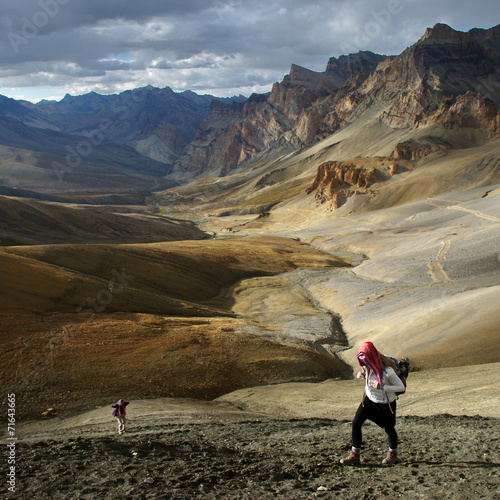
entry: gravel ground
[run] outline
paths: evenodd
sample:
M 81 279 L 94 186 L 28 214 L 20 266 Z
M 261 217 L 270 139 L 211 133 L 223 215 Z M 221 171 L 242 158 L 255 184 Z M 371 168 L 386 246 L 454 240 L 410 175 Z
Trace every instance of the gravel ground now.
M 195 419 L 171 421 L 151 418 L 138 422 L 131 421 L 128 432 L 119 437 L 111 423 L 104 429 L 93 426 L 60 430 L 51 437 L 39 435 L 19 444 L 17 448 L 18 459 L 16 493 L 9 498 L 32 499 L 195 499 L 331 499 L 395 499 L 400 498 L 449 499 L 500 499 L 500 420 L 486 417 L 453 416 L 444 414 L 430 417 L 399 417 L 398 422 L 401 462 L 391 467 L 380 465 L 386 453 L 385 435 L 378 427 L 368 423 L 364 429 L 364 447 L 361 466 L 342 467 L 338 460 L 349 451 L 350 422 L 327 419 L 285 419 L 199 416 Z

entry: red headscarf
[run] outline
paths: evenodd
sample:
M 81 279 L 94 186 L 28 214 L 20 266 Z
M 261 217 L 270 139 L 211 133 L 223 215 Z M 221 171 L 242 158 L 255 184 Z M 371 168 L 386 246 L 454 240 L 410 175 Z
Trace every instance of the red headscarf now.
M 382 373 L 384 369 L 384 366 L 381 359 L 379 354 L 372 342 L 365 342 L 359 347 L 357 355 L 358 361 L 361 366 L 366 366 L 368 370 L 373 372 L 381 385 L 382 383 Z

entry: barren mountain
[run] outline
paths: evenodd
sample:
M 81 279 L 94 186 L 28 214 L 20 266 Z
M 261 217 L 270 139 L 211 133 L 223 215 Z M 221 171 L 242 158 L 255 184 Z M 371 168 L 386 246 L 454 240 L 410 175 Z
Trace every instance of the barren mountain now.
M 197 208 L 199 212 L 218 213 L 263 213 L 283 201 L 293 199 L 301 190 L 313 193 L 326 161 L 343 162 L 351 178 L 361 171 L 375 175 L 379 184 L 413 171 L 418 165 L 434 162 L 441 164 L 446 156 L 460 151 L 470 162 L 461 180 L 461 186 L 494 183 L 496 170 L 496 144 L 494 140 L 498 135 L 498 105 L 500 98 L 500 73 L 498 69 L 500 31 L 498 27 L 466 33 L 458 32 L 445 25 L 439 24 L 428 30 L 421 39 L 398 56 L 378 58 L 374 55 L 357 59 L 352 55 L 341 64 L 330 61 L 328 70 L 315 78 L 294 68 L 281 84 L 276 84 L 269 96 L 256 96 L 244 105 L 245 117 L 235 111 L 211 115 L 214 120 L 203 123 L 198 139 L 193 142 L 174 170 L 185 160 L 189 175 L 207 176 L 193 184 L 167 192 L 163 200 L 177 204 L 192 197 L 198 190 Z M 318 201 L 329 202 L 336 208 L 355 193 L 366 195 L 364 206 L 383 206 L 376 194 L 379 190 L 361 186 L 341 186 L 336 179 L 335 186 L 326 187 L 323 182 L 320 192 L 315 193 Z M 365 68 L 376 64 L 372 72 L 363 70 L 350 76 L 340 88 L 338 78 L 332 83 L 332 70 L 346 76 L 347 72 Z M 457 181 L 449 177 L 436 189 L 429 186 L 435 192 L 454 189 Z M 291 105 L 308 92 L 315 97 L 301 103 L 301 110 Z M 226 179 L 214 179 L 209 177 L 226 175 L 228 165 L 235 174 Z M 266 134 L 269 138 L 257 147 L 247 147 Z M 278 120 L 276 111 L 261 113 L 271 102 L 279 116 L 288 120 Z M 410 191 L 405 199 L 417 199 L 423 194 Z M 212 206 L 202 204 L 211 198 L 219 200 Z M 188 155 L 193 155 L 193 170 L 189 165 Z M 257 128 L 250 124 L 257 119 L 261 120 Z M 231 152 L 238 153 L 229 160 Z
M 188 179 L 204 174 L 227 175 L 233 171 L 241 164 L 265 150 L 272 150 L 272 155 L 295 150 L 310 142 L 323 132 L 332 129 L 331 123 L 326 124 L 316 111 L 312 112 L 313 117 L 307 110 L 323 99 L 333 96 L 350 78 L 355 76 L 362 80 L 384 57 L 370 52 L 359 53 L 330 59 L 326 71 L 319 73 L 294 65 L 281 83 L 276 83 L 269 94 L 251 96 L 247 103 L 230 105 L 218 102 L 212 104 L 210 116 L 201 126 L 196 137 L 176 163 L 171 174 L 177 178 Z M 320 108 L 325 106 L 318 104 Z
M 168 87 L 160 89 L 149 86 L 115 95 L 103 96 L 93 92 L 82 96 L 67 96 L 59 102 L 42 102 L 36 105 L 36 111 L 64 132 L 80 135 L 86 131 L 99 130 L 103 123 L 109 123 L 105 142 L 120 142 L 133 144 L 144 154 L 164 163 L 170 164 L 194 137 L 199 124 L 208 114 L 209 107 L 214 98 L 210 96 L 200 96 L 192 92 L 176 94 Z M 155 144 L 157 148 L 156 156 L 152 151 Z
M 213 107 L 209 119 L 203 123 L 197 136 L 174 166 L 173 175 L 186 179 L 202 175 L 226 175 L 239 167 L 254 162 L 265 151 L 269 159 L 298 150 L 328 136 L 356 119 L 366 111 L 377 108 L 380 121 L 392 128 L 423 128 L 438 123 L 450 129 L 465 127 L 488 130 L 492 136 L 496 133 L 496 107 L 500 102 L 499 80 L 500 32 L 498 27 L 487 30 L 472 30 L 468 33 L 458 32 L 446 25 L 438 24 L 400 55 L 387 58 L 366 52 L 330 59 L 325 73 L 316 73 L 294 66 L 282 82 L 276 84 L 268 95 L 254 96 L 244 105 L 230 107 L 221 105 Z
M 35 104 L 24 101 L 18 101 L 1 96 L 0 101 L 0 116 L 13 117 L 28 125 L 80 136 L 99 130 L 105 133 L 107 142 L 131 143 L 143 148 L 145 139 L 152 143 L 153 137 L 163 148 L 166 158 L 155 158 L 169 164 L 194 137 L 200 122 L 208 116 L 210 104 L 215 98 L 208 95 L 201 96 L 190 91 L 175 93 L 168 87 L 161 89 L 149 86 L 111 95 L 101 95 L 94 92 L 79 96 L 66 95 L 61 101 L 41 101 Z M 229 102 L 246 100 L 242 96 L 221 100 Z
M 100 95 L 93 92 L 82 96 L 67 96 L 59 102 L 45 101 L 35 104 L 0 96 L 0 184 L 39 192 L 50 191 L 58 193 L 70 190 L 84 192 L 101 189 L 109 192 L 135 187 L 143 191 L 176 185 L 172 181 L 162 178 L 169 173 L 170 166 L 194 137 L 201 121 L 208 116 L 212 96 L 201 96 L 189 91 L 177 95 L 169 88 L 159 89 L 149 86 L 115 95 Z M 245 99 L 236 97 L 227 101 Z

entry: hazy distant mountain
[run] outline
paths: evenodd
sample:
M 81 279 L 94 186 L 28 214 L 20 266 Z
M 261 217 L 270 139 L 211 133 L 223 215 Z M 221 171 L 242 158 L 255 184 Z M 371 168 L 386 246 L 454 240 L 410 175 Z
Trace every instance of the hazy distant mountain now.
M 133 147 L 120 143 L 104 142 L 96 132 L 87 136 L 63 133 L 52 129 L 29 126 L 12 117 L 0 117 L 0 185 L 37 191 L 56 192 L 75 190 L 90 192 L 95 191 L 108 191 L 131 189 L 148 190 L 155 185 L 167 187 L 173 183 L 163 178 L 168 172 L 170 166 L 139 154 Z
M 175 93 L 169 88 L 160 89 L 149 86 L 115 95 L 100 95 L 94 92 L 80 96 L 67 95 L 60 101 L 44 101 L 34 104 L 0 96 L 0 182 L 7 186 L 31 189 L 122 189 L 128 186 L 143 189 L 153 187 L 167 187 L 169 182 L 162 178 L 169 173 L 169 167 L 194 137 L 199 125 L 208 115 L 213 96 L 200 96 L 192 92 Z M 233 99 L 240 101 L 246 99 L 241 96 Z
M 162 138 L 171 140 L 167 145 L 178 151 L 180 146 L 176 143 L 187 144 L 195 136 L 199 123 L 208 116 L 209 107 L 214 98 L 210 96 L 200 96 L 192 92 L 175 93 L 168 87 L 160 89 L 150 86 L 128 91 L 116 95 L 100 95 L 94 92 L 80 96 L 66 95 L 61 101 L 53 103 L 41 102 L 35 108 L 45 115 L 48 121 L 57 126 L 61 131 L 78 134 L 86 131 L 99 129 L 103 120 L 108 120 L 114 124 L 105 138 L 110 142 L 128 142 L 146 139 L 156 133 Z M 170 126 L 172 138 L 166 136 L 167 125 Z
M 142 141 L 163 146 L 164 157 L 152 157 L 169 164 L 194 137 L 201 121 L 207 118 L 211 103 L 215 98 L 209 95 L 200 96 L 190 91 L 175 93 L 168 87 L 161 89 L 148 86 L 112 95 L 101 95 L 94 92 L 79 96 L 66 95 L 61 101 L 42 101 L 38 104 L 29 106 L 31 112 L 40 120 L 62 132 L 81 135 L 96 130 L 103 132 L 105 142 L 122 142 L 131 143 L 148 157 L 148 149 Z M 240 96 L 230 100 L 242 101 L 246 98 Z M 12 114 L 24 122 L 24 116 Z

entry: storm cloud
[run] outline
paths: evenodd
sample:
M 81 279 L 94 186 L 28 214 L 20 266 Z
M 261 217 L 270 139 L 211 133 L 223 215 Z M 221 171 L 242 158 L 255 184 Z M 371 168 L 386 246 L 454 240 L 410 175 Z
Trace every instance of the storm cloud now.
M 443 22 L 463 31 L 476 27 L 488 28 L 500 22 L 500 7 L 497 0 L 478 0 L 468 3 L 451 0 L 320 0 L 312 2 L 301 0 L 170 0 L 166 3 L 155 0 L 18 0 L 3 2 L 0 20 L 0 93 L 29 98 L 37 87 L 52 97 L 89 92 L 113 93 L 150 84 L 159 87 L 169 86 L 176 91 L 190 90 L 221 96 L 267 91 L 275 81 L 280 81 L 294 63 L 318 71 L 323 71 L 330 57 L 360 50 L 369 50 L 385 54 L 398 54 L 421 37 L 427 27 Z

